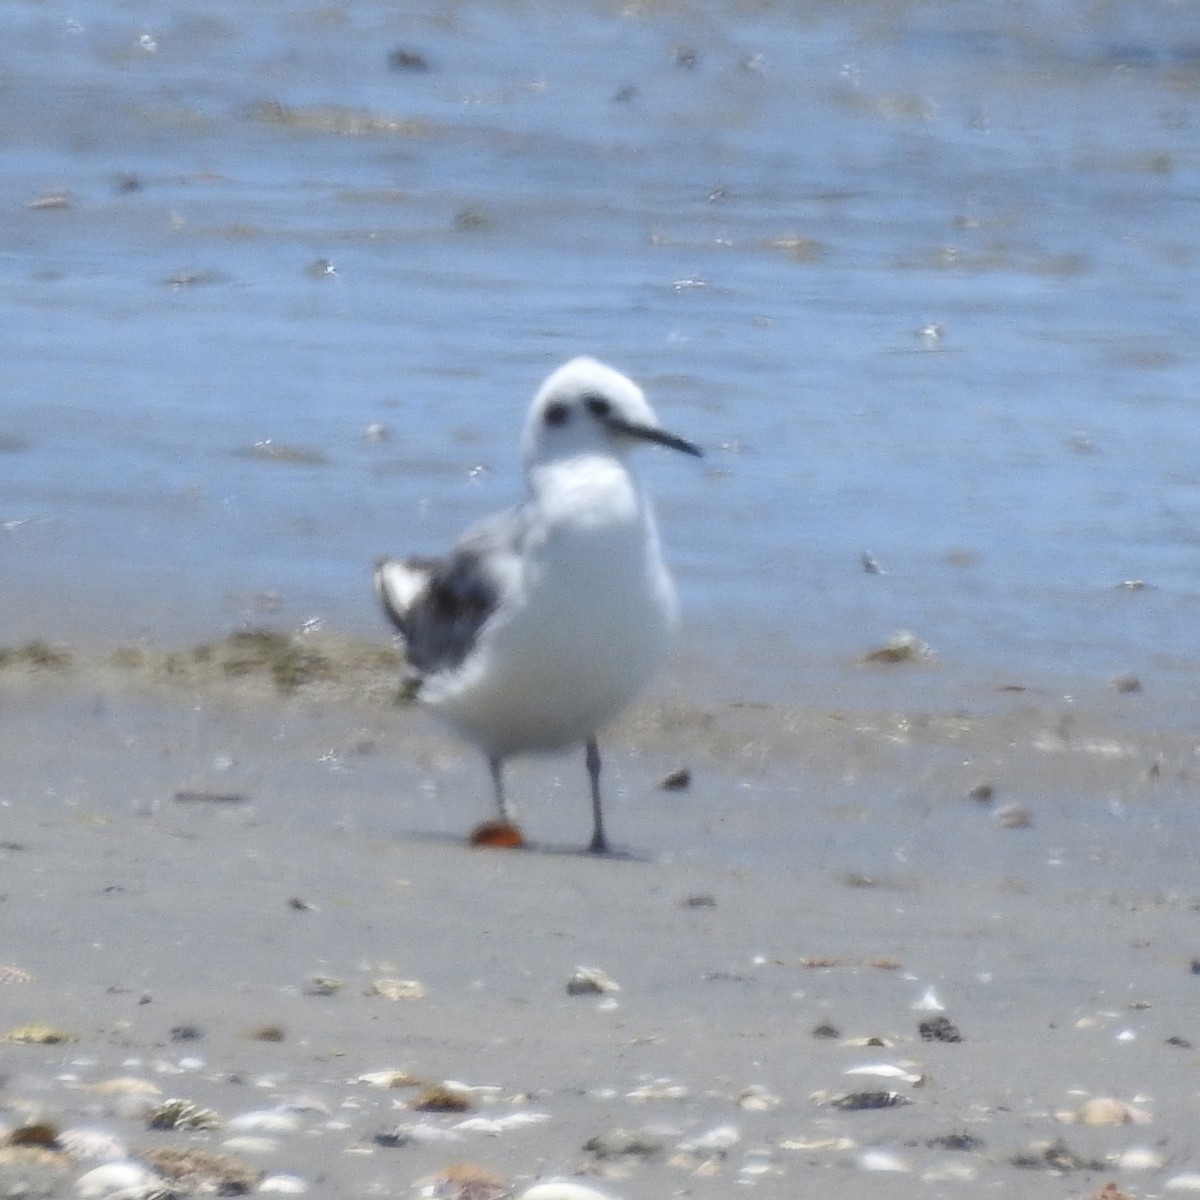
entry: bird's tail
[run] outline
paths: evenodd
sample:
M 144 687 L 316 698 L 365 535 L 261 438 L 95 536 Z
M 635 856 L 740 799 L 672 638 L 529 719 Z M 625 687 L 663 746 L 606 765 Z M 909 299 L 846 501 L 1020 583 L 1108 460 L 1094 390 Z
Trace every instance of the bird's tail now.
M 413 603 L 426 587 L 433 564 L 421 559 L 413 558 L 406 560 L 382 559 L 377 562 L 374 569 L 374 582 L 376 591 L 386 615 L 403 636 L 408 636 L 407 614 Z

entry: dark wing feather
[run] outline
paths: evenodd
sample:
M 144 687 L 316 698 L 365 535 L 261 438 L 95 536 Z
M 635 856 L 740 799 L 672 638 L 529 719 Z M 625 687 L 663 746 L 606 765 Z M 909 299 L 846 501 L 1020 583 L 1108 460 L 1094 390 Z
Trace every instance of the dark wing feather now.
M 402 565 L 409 574 L 409 594 L 403 598 L 390 595 L 386 584 L 381 583 L 380 592 L 386 613 L 404 638 L 407 659 L 412 668 L 423 676 L 458 667 L 469 654 L 480 631 L 499 605 L 501 581 L 514 556 L 519 555 L 524 523 L 519 510 L 496 516 L 468 531 L 449 556 L 443 559 L 409 559 Z

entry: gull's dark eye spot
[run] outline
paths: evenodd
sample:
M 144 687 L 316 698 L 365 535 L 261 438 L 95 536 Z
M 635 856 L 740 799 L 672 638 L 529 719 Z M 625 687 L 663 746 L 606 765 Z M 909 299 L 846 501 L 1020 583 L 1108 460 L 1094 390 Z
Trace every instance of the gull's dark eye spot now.
M 601 396 L 593 394 L 585 397 L 585 403 L 588 410 L 592 415 L 598 418 L 603 418 L 609 415 L 611 411 L 611 405 L 609 401 Z
M 560 426 L 566 423 L 569 418 L 569 409 L 567 405 L 561 402 L 553 402 L 546 406 L 544 414 L 545 425 L 553 427 Z

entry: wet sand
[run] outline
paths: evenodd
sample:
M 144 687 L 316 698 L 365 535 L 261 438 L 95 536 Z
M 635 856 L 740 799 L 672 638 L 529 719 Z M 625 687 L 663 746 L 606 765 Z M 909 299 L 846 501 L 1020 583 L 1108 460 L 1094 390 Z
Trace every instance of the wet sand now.
M 484 773 L 472 755 L 412 711 L 393 707 L 387 656 L 324 649 L 343 668 L 284 682 L 271 662 L 228 672 L 224 655 L 164 657 L 11 655 L 0 675 L 5 933 L 0 1005 L 3 1122 L 10 1132 L 0 1155 L 3 1194 L 70 1196 L 106 1152 L 159 1163 L 172 1146 L 225 1155 L 224 1190 L 301 1188 L 315 1195 L 495 1195 L 571 1174 L 617 1197 L 726 1196 L 737 1186 L 768 1196 L 889 1194 L 918 1180 L 930 1197 L 1001 1187 L 1025 1196 L 1090 1196 L 1112 1179 L 1132 1197 L 1183 1188 L 1199 1165 L 1194 1137 L 1200 889 L 1194 885 L 1193 740 L 1108 689 L 1089 706 L 1044 694 L 995 692 L 974 711 L 851 707 L 683 703 L 669 685 L 609 737 L 610 827 L 624 855 L 599 860 L 578 852 L 588 832 L 582 765 L 566 758 L 526 764 L 513 775 L 532 851 L 472 851 L 463 836 L 487 812 Z M 150 1129 L 156 1109 L 173 1098 L 209 1111 L 212 1128 Z M 415 1108 L 431 1085 L 467 1084 L 464 1112 Z M 572 994 L 567 983 L 580 966 L 600 969 L 620 990 Z M 662 791 L 657 783 L 680 765 L 693 771 L 689 790 Z M 14 1040 L 43 1026 L 74 1039 L 43 1045 Z M 178 1193 L 217 1184 L 195 1175 L 172 1185 Z M 475 1171 L 437 1182 L 456 1163 Z

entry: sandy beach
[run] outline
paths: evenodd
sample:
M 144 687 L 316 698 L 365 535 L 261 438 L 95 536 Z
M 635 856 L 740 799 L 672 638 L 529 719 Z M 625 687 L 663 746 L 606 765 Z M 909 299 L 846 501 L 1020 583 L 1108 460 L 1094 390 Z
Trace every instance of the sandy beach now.
M 484 772 L 474 756 L 415 711 L 394 707 L 386 652 L 320 650 L 355 670 L 281 685 L 271 667 L 227 673 L 223 648 L 204 671 L 159 658 L 11 655 L 0 675 L 5 936 L 0 1004 L 3 1126 L 0 1183 L 6 1195 L 117 1194 L 98 1166 L 111 1159 L 156 1170 L 130 1193 L 271 1190 L 330 1195 L 497 1196 L 568 1176 L 619 1197 L 831 1194 L 868 1197 L 914 1186 L 931 1197 L 998 1188 L 1029 1196 L 1091 1196 L 1111 1180 L 1130 1197 L 1200 1186 L 1195 1146 L 1197 930 L 1190 740 L 1106 699 L 1083 713 L 1038 695 L 1003 696 L 979 714 L 685 705 L 665 691 L 630 715 L 608 740 L 614 858 L 587 857 L 583 766 L 568 758 L 528 763 L 513 774 L 531 851 L 473 851 L 464 836 L 488 812 Z M 657 786 L 679 766 L 693 773 L 686 791 Z

